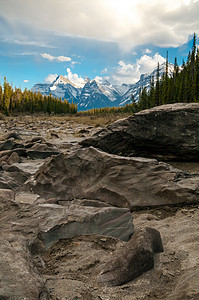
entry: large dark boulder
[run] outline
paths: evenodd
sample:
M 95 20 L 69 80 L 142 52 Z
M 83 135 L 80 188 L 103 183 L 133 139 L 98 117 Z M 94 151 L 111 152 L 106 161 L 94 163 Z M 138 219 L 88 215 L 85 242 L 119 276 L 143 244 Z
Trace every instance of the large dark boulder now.
M 136 278 L 145 272 L 153 268 L 154 266 L 154 253 L 158 253 L 163 251 L 163 247 L 159 231 L 148 227 L 139 231 L 135 232 L 131 240 L 122 247 L 118 248 L 114 254 L 100 269 L 100 273 L 98 276 L 98 283 L 103 285 L 114 286 L 120 285 L 128 282 Z
M 133 158 L 118 156 L 106 153 L 91 147 L 77 150 L 69 155 L 61 154 L 52 158 L 43 165 L 31 179 L 26 182 L 25 186 L 26 190 L 31 190 L 44 197 L 70 201 L 74 199 L 85 199 L 96 200 L 120 207 L 127 207 L 131 209 L 137 207 L 184 204 L 198 203 L 199 183 L 199 175 L 189 174 L 174 168 L 168 164 L 160 162 L 154 159 L 140 158 Z
M 199 160 L 199 103 L 194 103 L 186 104 L 180 103 L 178 104 L 169 104 L 142 111 L 125 119 L 119 120 L 108 126 L 90 138 L 86 139 L 80 143 L 84 146 L 93 146 L 109 153 L 128 156 L 160 157 L 161 159 L 176 160 Z

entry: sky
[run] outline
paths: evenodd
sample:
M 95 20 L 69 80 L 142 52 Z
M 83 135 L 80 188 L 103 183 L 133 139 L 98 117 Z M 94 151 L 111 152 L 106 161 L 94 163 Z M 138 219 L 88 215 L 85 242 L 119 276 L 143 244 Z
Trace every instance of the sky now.
M 193 33 L 199 34 L 199 0 L 93 0 L 0 0 L 0 83 L 3 83 L 4 75 L 13 86 L 30 89 L 35 83 L 50 83 L 59 75 L 63 75 L 73 82 L 81 83 L 86 77 L 100 81 L 107 80 L 112 84 L 133 83 L 137 82 L 141 74 L 151 72 L 156 68 L 157 64 L 165 62 L 166 52 L 169 51 L 169 62 L 173 63 L 175 56 L 179 59 L 177 64 L 182 65 L 182 60 L 187 58 L 188 53 L 191 48 Z

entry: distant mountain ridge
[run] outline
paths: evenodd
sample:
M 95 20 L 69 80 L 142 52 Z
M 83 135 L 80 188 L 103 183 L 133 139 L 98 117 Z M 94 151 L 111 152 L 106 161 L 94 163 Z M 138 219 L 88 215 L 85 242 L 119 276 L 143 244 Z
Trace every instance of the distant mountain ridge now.
M 156 79 L 156 69 L 151 73 L 142 74 L 139 81 L 133 84 L 126 84 L 118 85 L 112 84 L 106 80 L 101 83 L 95 80 L 91 80 L 88 78 L 85 79 L 83 83 L 78 84 L 69 80 L 66 76 L 60 75 L 51 83 L 39 83 L 34 85 L 32 89 L 33 92 L 40 92 L 44 95 L 52 94 L 52 96 L 64 99 L 64 98 L 70 102 L 75 102 L 78 107 L 78 111 L 89 110 L 89 109 L 107 107 L 120 106 L 124 106 L 132 101 L 132 93 L 136 101 L 139 99 L 139 90 L 144 87 L 149 88 L 152 75 Z M 174 67 L 172 64 L 168 64 L 168 75 L 171 76 L 173 72 Z M 160 65 L 160 77 L 164 74 L 165 70 L 165 63 Z

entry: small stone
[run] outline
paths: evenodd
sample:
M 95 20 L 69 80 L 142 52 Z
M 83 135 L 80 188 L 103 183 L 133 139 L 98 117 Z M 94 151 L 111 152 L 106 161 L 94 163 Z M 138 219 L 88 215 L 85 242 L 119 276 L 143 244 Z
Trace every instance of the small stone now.
M 8 155 L 3 155 L 5 156 L 0 157 L 0 163 L 6 162 L 8 158 Z
M 11 132 L 7 134 L 4 136 L 4 139 L 10 139 L 11 141 L 11 137 L 13 140 L 17 139 L 21 139 L 20 135 L 18 133 L 14 132 Z
M 19 156 L 16 152 L 13 152 L 8 159 L 8 164 L 11 165 L 15 163 L 20 163 L 21 162 L 21 158 Z
M 12 190 L 8 189 L 0 189 L 0 202 L 3 198 L 3 200 L 14 200 L 14 192 Z

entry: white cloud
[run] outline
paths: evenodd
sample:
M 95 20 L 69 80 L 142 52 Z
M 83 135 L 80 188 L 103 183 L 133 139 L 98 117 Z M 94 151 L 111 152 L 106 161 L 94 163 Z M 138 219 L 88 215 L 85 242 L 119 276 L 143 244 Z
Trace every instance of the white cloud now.
M 103 73 L 107 73 L 109 71 L 107 70 L 109 69 L 105 68 L 101 71 L 102 75 Z
M 165 58 L 160 55 L 160 54 L 156 53 L 153 57 L 146 55 L 146 54 L 141 57 L 133 64 L 127 64 L 123 61 L 119 61 L 117 69 L 109 76 L 109 80 L 114 82 L 118 84 L 127 83 L 134 83 L 138 81 L 140 77 L 141 74 L 148 73 L 152 72 L 157 66 L 158 62 L 161 64 L 165 62 Z
M 98 76 L 97 76 L 93 79 L 97 82 L 102 83 L 103 79 L 102 77 Z
M 55 57 L 55 59 L 61 62 L 67 62 L 71 61 L 71 58 L 69 57 L 61 56 L 57 56 L 59 57 Z
M 51 61 L 66 62 L 72 61 L 71 60 L 71 58 L 70 57 L 62 56 L 53 56 L 47 53 L 41 53 L 41 55 L 42 57 Z
M 72 61 L 71 64 L 73 65 L 77 64 L 81 64 L 81 63 L 76 61 Z
M 28 80 L 24 80 L 23 79 L 24 83 L 28 83 L 30 81 Z
M 85 82 L 85 81 L 82 77 L 75 73 L 72 73 L 70 69 L 71 68 L 67 68 L 67 74 L 68 72 L 67 76 L 64 76 L 67 78 L 73 83 L 77 86 L 82 87 L 84 86 Z
M 10 38 L 5 38 L 1 40 L 4 42 L 14 44 L 21 45 L 34 46 L 38 47 L 51 48 L 55 48 L 57 47 L 47 44 L 46 44 L 40 41 L 35 41 L 24 39 L 22 40 Z
M 42 57 L 51 61 L 52 61 L 56 58 L 51 55 L 46 53 L 41 53 L 41 55 Z
M 43 80 L 47 83 L 52 83 L 58 76 L 58 74 L 50 74 Z
M 157 67 L 158 61 L 160 64 L 165 63 L 166 59 L 163 57 L 158 53 L 157 52 L 154 56 L 144 55 L 139 58 L 134 64 L 126 63 L 122 60 L 118 62 L 118 65 L 114 70 L 108 77 L 108 75 L 101 77 L 102 76 L 97 76 L 94 78 L 97 82 L 101 83 L 102 81 L 106 79 L 112 83 L 119 84 L 125 83 L 129 83 L 131 84 L 136 82 L 140 79 L 140 75 L 146 73 L 150 73 Z M 66 68 L 67 73 L 64 77 L 69 80 L 75 85 L 79 87 L 83 87 L 85 84 L 85 79 L 80 76 L 76 73 L 72 73 L 71 68 Z M 45 82 L 50 83 L 51 83 L 56 79 L 58 75 L 56 74 L 50 74 L 45 78 Z M 108 71 L 107 68 L 105 73 L 107 74 Z
M 144 51 L 144 53 L 149 54 L 153 52 L 149 49 L 147 47 Z
M 187 37 L 194 32 L 198 32 L 199 24 L 198 12 L 199 10 L 199 0 L 132 0 L 88 0 L 84 1 L 80 0 L 41 0 L 36 0 L 32 1 L 22 0 L 15 1 L 11 0 L 3 1 L 0 13 L 10 24 L 14 29 L 16 21 L 24 20 L 23 22 L 42 29 L 72 36 L 84 37 L 117 42 L 124 47 L 129 47 L 151 43 L 160 46 L 176 46 L 187 41 Z

